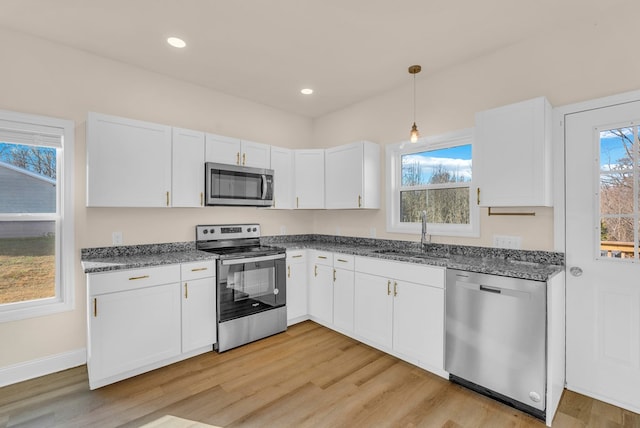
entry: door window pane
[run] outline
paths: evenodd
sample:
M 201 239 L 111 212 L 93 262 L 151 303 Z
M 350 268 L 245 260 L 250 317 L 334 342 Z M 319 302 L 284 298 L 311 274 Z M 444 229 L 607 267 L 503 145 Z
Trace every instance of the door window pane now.
M 618 259 L 638 259 L 638 228 L 634 225 L 638 224 L 638 127 L 623 127 L 599 131 L 599 158 L 600 180 L 599 186 L 600 212 L 600 256 Z

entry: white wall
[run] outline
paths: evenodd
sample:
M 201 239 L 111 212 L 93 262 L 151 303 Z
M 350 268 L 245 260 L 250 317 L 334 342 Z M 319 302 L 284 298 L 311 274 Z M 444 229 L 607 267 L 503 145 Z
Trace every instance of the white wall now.
M 417 123 L 423 136 L 438 135 L 474 126 L 475 112 L 540 96 L 546 96 L 554 107 L 632 90 L 640 89 L 640 57 L 632 53 L 632 41 L 637 40 L 636 22 L 640 12 L 640 2 L 635 2 L 624 9 L 604 16 L 597 22 L 566 22 L 562 28 L 552 29 L 537 37 L 517 43 L 442 72 L 428 75 L 429 64 L 422 64 L 423 70 L 416 79 Z M 325 147 L 365 139 L 385 145 L 407 140 L 413 119 L 413 90 L 411 74 L 406 72 L 407 85 L 321 118 L 314 123 L 314 146 Z M 522 247 L 526 249 L 553 250 L 553 209 L 537 207 L 535 217 L 488 217 L 486 208 L 481 210 L 481 237 L 476 239 L 434 237 L 434 242 L 441 242 L 491 246 L 493 235 L 514 235 L 522 237 Z M 335 233 L 338 227 L 343 235 L 369 236 L 373 226 L 379 238 L 419 240 L 419 235 L 386 234 L 385 211 L 363 213 L 358 211 L 317 212 L 315 218 L 315 233 Z M 447 43 L 443 40 L 424 43 Z M 381 186 L 384 194 L 384 177 Z
M 85 280 L 79 262 L 80 248 L 111 245 L 111 231 L 122 231 L 125 245 L 193 240 L 195 224 L 260 221 L 265 234 L 279 234 L 282 225 L 286 225 L 288 233 L 309 233 L 313 214 L 308 212 L 275 211 L 240 208 L 212 207 L 201 209 L 119 209 L 85 208 L 85 129 L 87 111 L 93 111 L 221 134 L 291 148 L 304 147 L 310 144 L 312 132 L 311 120 L 126 65 L 25 35 L 0 29 L 0 59 L 0 109 L 70 119 L 76 122 L 75 143 L 75 182 L 76 254 L 67 255 L 76 259 L 75 284 L 76 310 L 56 315 L 0 324 L 0 368 L 85 348 L 86 344 Z

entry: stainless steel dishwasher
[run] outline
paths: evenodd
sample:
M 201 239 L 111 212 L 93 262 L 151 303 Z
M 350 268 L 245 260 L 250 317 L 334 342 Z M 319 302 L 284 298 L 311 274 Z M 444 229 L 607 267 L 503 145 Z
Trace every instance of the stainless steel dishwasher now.
M 544 420 L 546 407 L 546 282 L 527 280 L 447 269 L 446 281 L 445 352 L 445 370 L 450 373 L 451 381 L 492 397 Z

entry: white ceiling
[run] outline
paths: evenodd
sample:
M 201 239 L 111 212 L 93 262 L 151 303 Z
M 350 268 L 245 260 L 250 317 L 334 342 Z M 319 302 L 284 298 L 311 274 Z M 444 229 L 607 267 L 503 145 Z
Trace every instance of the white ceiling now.
M 253 101 L 312 118 L 321 116 L 412 82 L 406 67 L 419 63 L 424 69 L 416 78 L 421 79 L 541 33 L 587 23 L 596 24 L 601 16 L 611 9 L 636 0 L 225 0 L 0 0 L 0 26 L 27 33 Z M 187 41 L 187 48 L 180 50 L 171 47 L 164 41 L 173 34 Z M 304 87 L 315 89 L 313 96 L 302 96 L 299 91 Z

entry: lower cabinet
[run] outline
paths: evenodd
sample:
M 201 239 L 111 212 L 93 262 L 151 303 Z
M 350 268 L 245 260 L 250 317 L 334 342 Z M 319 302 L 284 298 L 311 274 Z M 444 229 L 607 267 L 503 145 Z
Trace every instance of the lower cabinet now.
M 90 388 L 94 389 L 212 349 L 216 333 L 215 270 L 212 260 L 198 264 L 186 264 L 182 266 L 184 272 L 196 269 L 191 275 L 187 274 L 181 279 L 181 264 L 91 274 L 87 274 L 88 296 L 87 314 L 88 322 L 87 360 Z
M 352 333 L 354 329 L 354 273 L 353 269 L 354 263 L 354 256 L 341 254 L 333 254 L 333 326 L 344 333 Z
M 308 316 L 308 304 L 307 281 L 308 277 L 307 268 L 307 250 L 297 250 L 295 251 L 287 251 L 287 276 L 286 280 L 287 294 L 287 318 L 288 326 L 303 320 Z
M 370 342 L 392 351 L 422 366 L 426 366 L 438 370 L 444 370 L 444 268 L 397 262 L 379 260 L 356 256 L 354 316 L 354 326 L 355 334 Z
M 309 265 L 310 269 L 309 273 L 308 290 L 308 305 L 309 315 L 315 320 L 326 326 L 331 326 L 333 322 L 334 299 L 333 294 L 333 254 L 329 252 L 325 252 L 313 250 L 309 252 Z

